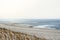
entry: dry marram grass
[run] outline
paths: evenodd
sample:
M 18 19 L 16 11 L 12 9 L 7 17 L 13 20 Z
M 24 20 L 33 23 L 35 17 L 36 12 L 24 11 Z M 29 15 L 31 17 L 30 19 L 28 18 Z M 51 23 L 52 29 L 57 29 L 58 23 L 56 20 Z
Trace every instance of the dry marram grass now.
M 47 40 L 44 38 L 39 38 L 35 36 L 29 35 L 24 33 L 11 31 L 4 28 L 0 28 L 0 40 Z

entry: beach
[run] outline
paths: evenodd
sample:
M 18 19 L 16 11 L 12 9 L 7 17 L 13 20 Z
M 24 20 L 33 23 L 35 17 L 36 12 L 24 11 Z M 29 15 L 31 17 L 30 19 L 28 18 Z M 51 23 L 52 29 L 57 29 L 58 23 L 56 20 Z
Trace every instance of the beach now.
M 39 38 L 46 38 L 48 40 L 60 40 L 60 30 L 51 29 L 41 28 L 37 29 L 39 28 L 30 28 L 30 26 L 25 28 L 23 27 L 15 26 L 11 26 L 4 24 L 0 24 L 0 28 L 6 28 L 4 29 L 10 30 L 16 32 L 20 32 L 25 33 L 31 35 L 33 35 Z

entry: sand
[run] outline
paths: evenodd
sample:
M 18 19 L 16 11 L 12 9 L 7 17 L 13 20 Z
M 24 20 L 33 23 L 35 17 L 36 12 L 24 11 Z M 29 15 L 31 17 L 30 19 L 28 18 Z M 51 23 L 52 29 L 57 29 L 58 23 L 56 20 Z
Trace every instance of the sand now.
M 6 28 L 0 28 L 0 40 L 47 40 L 45 38 L 41 39 L 43 38 L 39 38 L 35 36 L 23 33 L 19 32 L 17 32 L 5 29 Z
M 40 28 L 42 29 L 31 28 L 25 27 L 27 28 L 21 27 L 11 26 L 3 24 L 0 24 L 0 28 L 5 28 L 12 31 L 25 33 L 31 35 L 37 36 L 39 38 L 46 38 L 48 40 L 60 40 L 60 30 L 56 30 L 46 29 L 42 28 L 44 29 Z

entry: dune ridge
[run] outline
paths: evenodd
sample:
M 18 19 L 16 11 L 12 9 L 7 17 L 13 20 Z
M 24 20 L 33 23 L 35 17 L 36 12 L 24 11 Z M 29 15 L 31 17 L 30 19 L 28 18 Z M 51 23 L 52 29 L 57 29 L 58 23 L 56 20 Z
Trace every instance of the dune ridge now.
M 0 28 L 0 40 L 47 40 L 45 38 L 41 39 L 43 38 L 39 38 L 35 36 L 29 35 L 24 33 L 11 31 L 12 30 L 8 30 L 5 28 Z

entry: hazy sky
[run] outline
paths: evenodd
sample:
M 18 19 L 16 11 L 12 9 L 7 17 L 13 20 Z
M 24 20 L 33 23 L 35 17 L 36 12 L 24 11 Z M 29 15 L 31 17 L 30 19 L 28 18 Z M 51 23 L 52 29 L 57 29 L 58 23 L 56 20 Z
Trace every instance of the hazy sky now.
M 0 0 L 0 18 L 60 18 L 60 0 Z

